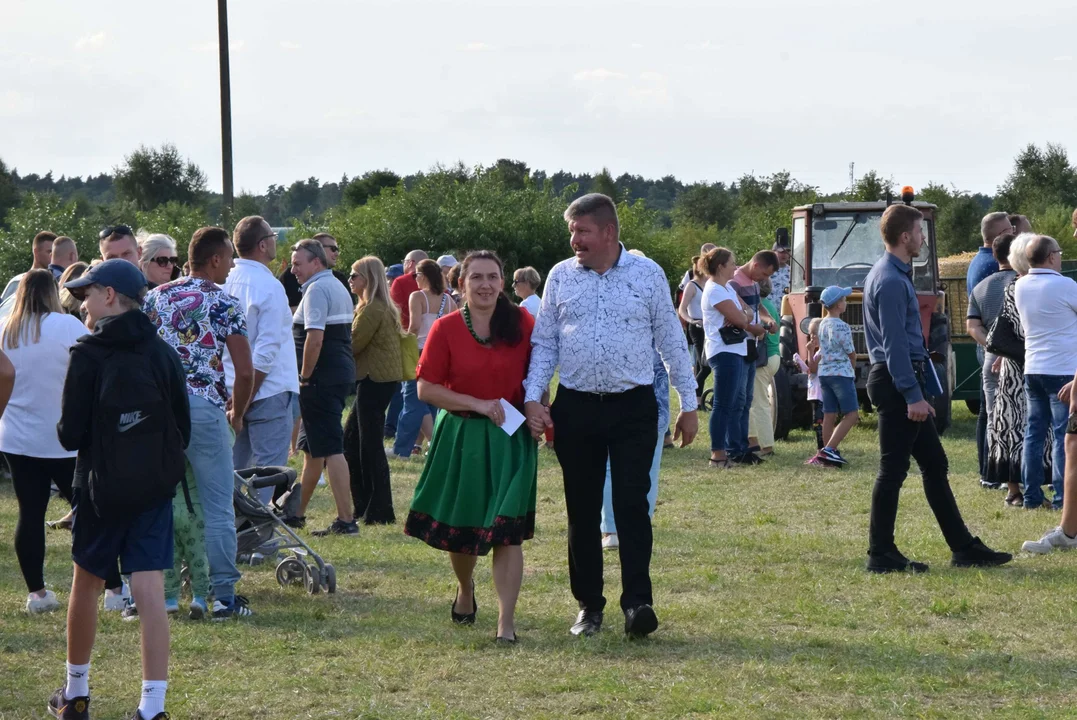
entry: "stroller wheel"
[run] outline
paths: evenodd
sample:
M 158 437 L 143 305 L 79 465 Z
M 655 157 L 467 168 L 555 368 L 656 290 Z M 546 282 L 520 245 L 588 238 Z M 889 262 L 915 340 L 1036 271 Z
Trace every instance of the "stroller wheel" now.
M 325 564 L 325 577 L 327 592 L 331 594 L 336 593 L 336 575 L 334 566 L 330 564 Z
M 306 573 L 305 579 L 307 592 L 313 595 L 320 593 L 322 580 L 320 571 L 318 565 L 309 565 L 305 567 Z
M 306 575 L 304 564 L 298 559 L 294 557 L 287 557 L 278 564 L 275 572 L 277 581 L 281 587 L 285 587 L 291 584 L 296 584 L 305 583 Z

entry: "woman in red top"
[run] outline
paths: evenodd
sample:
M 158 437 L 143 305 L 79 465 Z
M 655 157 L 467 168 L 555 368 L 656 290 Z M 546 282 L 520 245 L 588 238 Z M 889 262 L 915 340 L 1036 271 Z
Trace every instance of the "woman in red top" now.
M 510 436 L 500 426 L 506 421 L 501 398 L 520 410 L 523 405 L 523 383 L 528 367 L 533 319 L 505 296 L 503 266 L 496 254 L 478 250 L 462 262 L 463 309 L 436 320 L 429 332 L 417 370 L 419 399 L 445 411 L 438 414 L 424 469 L 417 486 L 404 532 L 449 553 L 459 586 L 450 612 L 454 623 L 474 624 L 476 611 L 473 575 L 477 557 L 494 549 L 493 572 L 499 605 L 497 641 L 515 643 L 514 613 L 523 575 L 522 542 L 533 537 L 537 486 L 537 445 L 524 424 Z

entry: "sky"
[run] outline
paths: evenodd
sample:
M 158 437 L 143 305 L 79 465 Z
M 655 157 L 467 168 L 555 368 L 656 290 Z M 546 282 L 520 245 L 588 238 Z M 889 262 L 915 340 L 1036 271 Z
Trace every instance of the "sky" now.
M 1077 156 L 1077 49 L 1073 47 L 1077 2 L 1056 0 L 909 3 L 837 0 L 766 1 L 496 0 L 230 0 L 229 9 L 235 189 L 254 192 L 314 176 L 326 182 L 384 167 L 405 175 L 442 164 L 490 165 L 500 157 L 522 160 L 535 170 L 625 174 L 714 182 L 787 170 L 800 180 L 832 192 L 847 187 L 851 161 L 858 176 L 872 168 L 900 185 L 939 182 L 970 192 L 993 193 L 1010 172 L 1014 156 L 1028 143 L 1058 142 Z M 0 159 L 23 174 L 84 175 L 110 171 L 138 146 L 171 142 L 208 174 L 211 189 L 221 189 L 220 113 L 216 1 L 0 0 Z

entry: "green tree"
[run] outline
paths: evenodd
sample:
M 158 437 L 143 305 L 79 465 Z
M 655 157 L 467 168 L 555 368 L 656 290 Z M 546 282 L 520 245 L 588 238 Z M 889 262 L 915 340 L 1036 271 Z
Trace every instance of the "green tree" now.
M 486 172 L 499 182 L 508 190 L 523 190 L 530 178 L 530 170 L 525 162 L 506 159 L 500 159 Z
M 1014 169 L 999 189 L 994 202 L 995 209 L 1012 213 L 1019 213 L 1031 216 L 1043 212 L 1052 204 L 1072 208 L 1077 206 L 1077 170 L 1069 163 L 1066 151 L 1061 145 L 1048 143 L 1043 151 L 1033 143 L 1029 145 L 1015 157 Z
M 888 191 L 893 193 L 894 183 L 892 179 L 882 179 L 875 170 L 870 170 L 856 181 L 849 195 L 849 200 L 856 201 L 870 202 L 884 200 Z
M 249 216 L 260 215 L 263 206 L 258 197 L 246 191 L 243 191 L 234 199 L 232 217 L 237 220 Z
M 345 188 L 343 192 L 343 204 L 345 208 L 349 209 L 363 205 L 371 198 L 379 195 L 383 189 L 397 186 L 401 181 L 400 176 L 386 169 L 381 170 L 369 171 L 361 176 L 353 179 Z
M 182 157 L 174 144 L 166 143 L 159 149 L 142 146 L 126 157 L 123 165 L 115 169 L 115 188 L 120 199 L 130 201 L 140 210 L 147 210 L 170 201 L 197 206 L 205 200 L 207 178 L 198 166 Z
M 600 173 L 593 178 L 589 191 L 592 193 L 600 193 L 606 195 L 616 201 L 620 198 L 621 194 L 618 189 L 614 180 L 608 169 L 604 167 Z
M 679 196 L 673 211 L 674 222 L 695 224 L 705 227 L 714 226 L 720 229 L 728 228 L 733 224 L 736 213 L 736 200 L 722 182 L 713 184 L 699 183 L 690 186 Z
M 13 176 L 9 171 L 2 159 L 0 159 L 0 228 L 6 227 L 6 219 L 7 213 L 19 204 L 19 192 Z

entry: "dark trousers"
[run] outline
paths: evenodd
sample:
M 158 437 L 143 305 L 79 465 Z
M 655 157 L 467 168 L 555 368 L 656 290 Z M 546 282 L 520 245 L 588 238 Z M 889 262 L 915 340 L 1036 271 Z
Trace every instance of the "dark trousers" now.
M 693 368 L 697 386 L 696 393 L 697 397 L 701 396 L 704 390 L 705 382 L 712 372 L 705 351 L 705 335 L 703 327 L 692 324 L 688 324 L 688 334 L 693 364 Z
M 45 531 L 45 519 L 50 496 L 50 484 L 55 483 L 61 495 L 70 505 L 73 501 L 72 488 L 76 459 L 46 459 L 3 453 L 11 473 L 19 512 L 15 530 L 14 548 L 29 593 L 44 589 Z
M 877 412 L 880 449 L 880 467 L 872 497 L 869 536 L 869 554 L 882 554 L 896 549 L 894 530 L 901 488 L 910 467 L 910 457 L 915 458 L 920 468 L 926 497 L 949 547 L 956 552 L 968 545 L 973 539 L 962 518 L 948 481 L 948 461 L 932 418 L 918 423 L 908 419 L 906 401 L 894 385 L 886 364 L 878 363 L 871 368 L 867 384 L 868 395 Z
M 980 406 L 977 421 L 976 431 L 977 455 L 980 478 L 982 482 L 987 476 L 988 455 L 987 446 L 988 423 L 987 400 L 983 385 L 983 381 L 981 379 L 980 388 Z
M 351 488 L 355 516 L 363 518 L 367 524 L 392 524 L 395 520 L 390 479 L 390 471 L 383 443 L 386 410 L 393 396 L 400 393 L 400 382 L 376 382 L 366 378 L 357 383 L 354 405 L 346 421 L 344 432 L 344 449 L 349 468 Z
M 386 420 L 384 424 L 384 435 L 388 438 L 395 437 L 399 417 L 403 408 L 403 393 L 401 389 L 401 384 L 397 382 L 396 386 L 397 392 L 392 396 L 386 414 Z
M 605 607 L 600 522 L 607 458 L 610 466 L 614 518 L 618 533 L 622 583 L 621 606 L 624 610 L 653 602 L 649 566 L 652 549 L 652 533 L 647 496 L 650 486 L 649 472 L 658 438 L 658 410 L 653 386 L 638 386 L 624 393 L 601 396 L 559 387 L 551 412 L 557 435 L 555 449 L 563 474 L 568 520 L 568 547 L 571 590 L 582 609 L 601 611 Z

